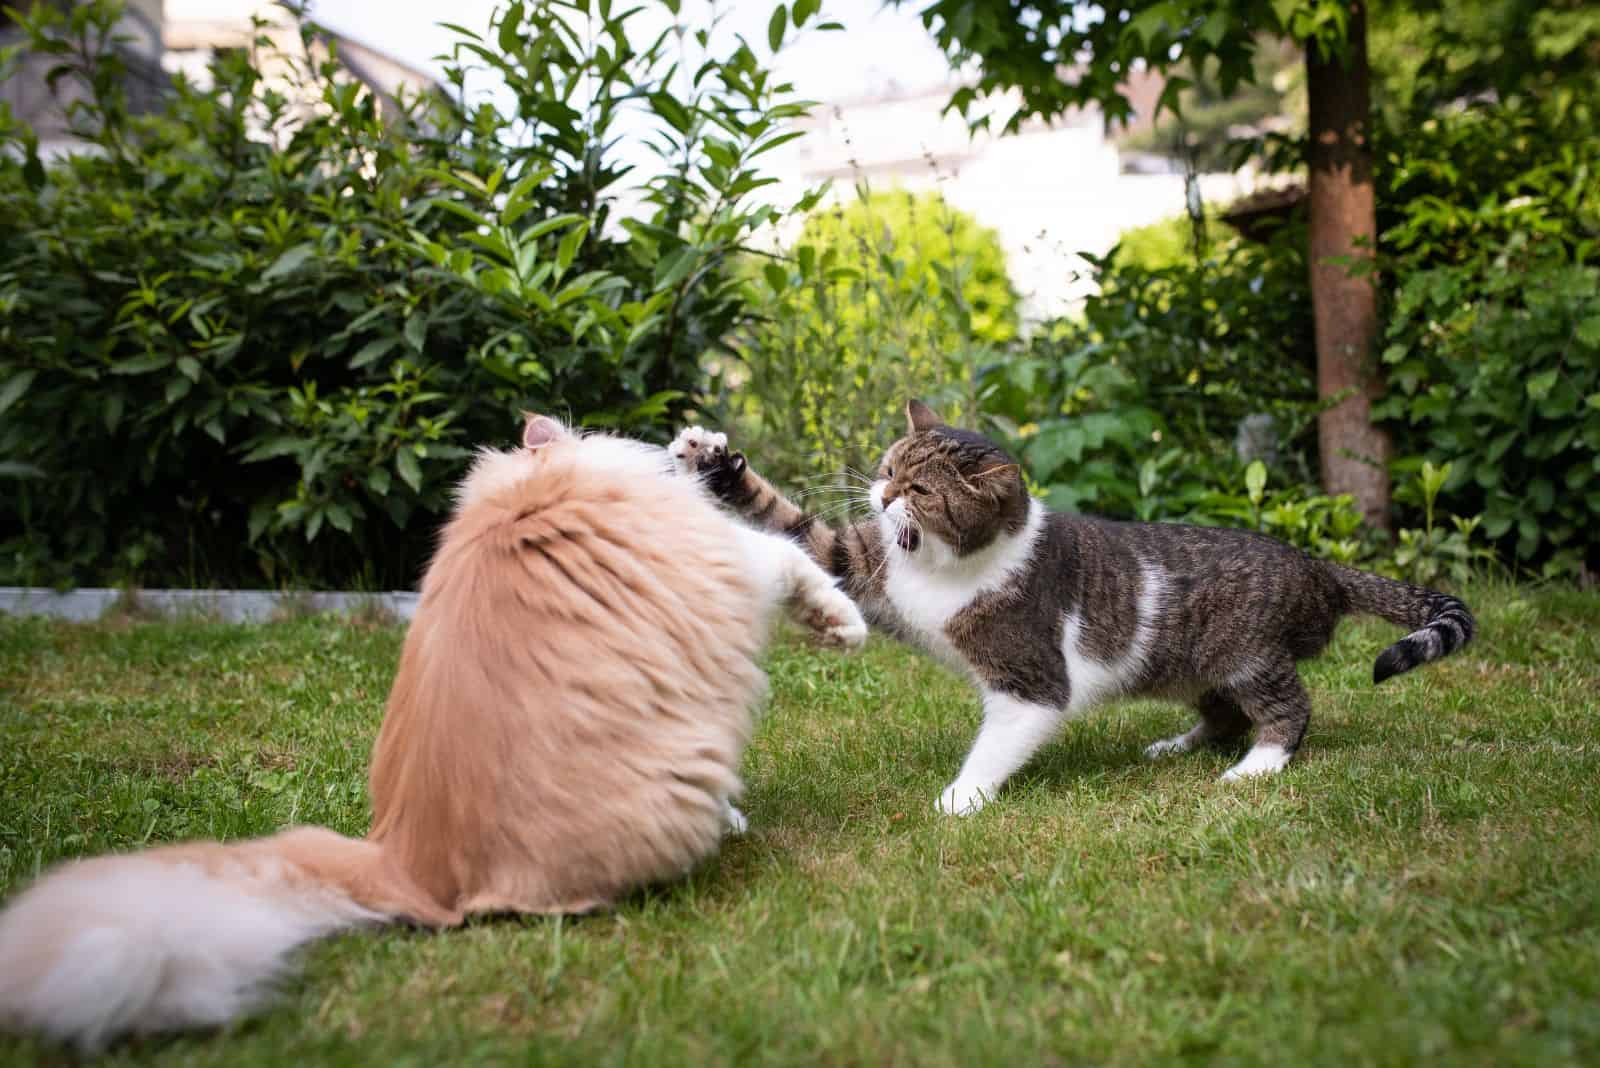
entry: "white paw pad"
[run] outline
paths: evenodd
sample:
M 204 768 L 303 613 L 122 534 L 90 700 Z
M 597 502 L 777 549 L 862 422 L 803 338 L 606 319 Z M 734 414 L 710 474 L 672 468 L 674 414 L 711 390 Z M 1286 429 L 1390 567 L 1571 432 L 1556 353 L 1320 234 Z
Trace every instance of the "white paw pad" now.
M 707 462 L 725 454 L 727 445 L 727 437 L 724 433 L 709 431 L 699 426 L 691 426 L 681 431 L 668 447 L 668 452 L 680 473 L 693 473 L 699 471 Z
M 1193 747 L 1193 742 L 1188 733 L 1156 741 L 1147 746 L 1144 751 L 1145 758 L 1155 760 L 1167 756 L 1189 752 Z
M 1225 772 L 1221 777 L 1221 781 L 1229 782 L 1276 773 L 1286 766 L 1291 756 L 1281 746 L 1256 744 L 1239 763 Z
M 804 622 L 824 645 L 844 649 L 855 649 L 864 644 L 868 635 L 868 627 L 856 606 L 846 595 L 835 589 L 828 589 L 825 594 L 809 604 L 803 615 Z
M 939 812 L 946 815 L 965 816 L 971 815 L 982 809 L 987 799 L 986 793 L 982 789 L 957 782 L 952 784 L 943 791 L 936 805 Z

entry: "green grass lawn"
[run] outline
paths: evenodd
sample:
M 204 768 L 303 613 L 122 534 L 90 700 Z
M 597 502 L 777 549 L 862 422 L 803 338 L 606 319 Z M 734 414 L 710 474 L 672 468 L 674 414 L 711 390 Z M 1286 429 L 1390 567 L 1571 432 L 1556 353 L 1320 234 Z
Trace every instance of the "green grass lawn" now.
M 782 643 L 769 657 L 774 695 L 746 765 L 751 831 L 683 884 L 633 898 L 615 912 L 579 919 L 487 922 L 447 933 L 354 933 L 314 947 L 272 1011 L 229 1032 L 119 1047 L 109 1063 L 184 1065 L 571 1063 L 1077 1064 L 1200 1061 L 1281 1064 L 1595 1064 L 1600 1052 L 1600 595 L 1495 586 L 1468 591 L 1480 618 L 1480 640 L 1460 655 L 1374 689 L 1370 663 L 1396 630 L 1347 622 L 1329 655 L 1305 668 L 1316 711 L 1300 760 L 1272 781 L 1220 785 L 1230 754 L 1204 753 L 1147 764 L 1141 746 L 1188 724 L 1183 708 L 1154 704 L 1112 705 L 1075 724 L 979 816 L 956 822 L 932 811 L 975 732 L 978 704 L 965 686 L 921 656 L 880 640 L 852 659 Z M 0 889 L 11 889 L 57 858 L 195 836 L 240 837 L 308 821 L 358 835 L 366 826 L 365 767 L 402 636 L 396 628 L 314 619 L 264 626 L 0 621 Z M 59 1054 L 0 1037 L 0 1064 L 49 1062 Z

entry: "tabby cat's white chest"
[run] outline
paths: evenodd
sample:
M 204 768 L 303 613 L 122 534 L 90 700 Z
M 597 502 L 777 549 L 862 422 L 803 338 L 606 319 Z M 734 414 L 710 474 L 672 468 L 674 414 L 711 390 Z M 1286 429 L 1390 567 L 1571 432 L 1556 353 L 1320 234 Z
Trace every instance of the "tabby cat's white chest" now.
M 947 581 L 940 575 L 926 573 L 903 560 L 891 561 L 887 566 L 885 593 L 899 620 L 908 627 L 921 645 L 951 667 L 964 670 L 969 666 L 946 636 L 946 626 L 978 593 L 968 583 Z
M 1043 507 L 1035 500 L 1023 530 L 1000 539 L 976 553 L 958 559 L 946 554 L 940 566 L 926 567 L 924 559 L 901 550 L 886 537 L 885 595 L 901 622 L 911 630 L 924 647 L 952 666 L 965 670 L 969 666 L 950 641 L 946 632 L 950 621 L 980 595 L 1005 587 L 1028 562 L 1043 524 Z M 935 547 L 925 545 L 919 552 L 927 554 Z

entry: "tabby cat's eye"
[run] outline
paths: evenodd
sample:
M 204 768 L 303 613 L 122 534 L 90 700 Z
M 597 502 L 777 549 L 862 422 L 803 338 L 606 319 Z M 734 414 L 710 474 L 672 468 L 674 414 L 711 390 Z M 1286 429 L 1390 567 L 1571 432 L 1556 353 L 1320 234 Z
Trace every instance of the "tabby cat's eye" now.
M 910 492 L 922 495 L 928 492 L 925 487 L 917 483 L 912 483 L 909 487 Z

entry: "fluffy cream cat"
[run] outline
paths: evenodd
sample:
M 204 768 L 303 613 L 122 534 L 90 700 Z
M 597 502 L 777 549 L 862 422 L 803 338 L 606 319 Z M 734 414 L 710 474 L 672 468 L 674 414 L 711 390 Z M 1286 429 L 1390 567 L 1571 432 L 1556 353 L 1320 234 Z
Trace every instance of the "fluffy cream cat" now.
M 373 826 L 364 841 L 309 827 L 243 843 L 200 842 L 71 862 L 47 873 L 0 912 L 0 1023 L 95 1050 L 119 1035 L 222 1024 L 257 1005 L 296 947 L 341 928 L 397 921 L 444 928 L 480 912 L 571 912 L 601 907 L 632 888 L 677 877 L 715 851 L 725 828 L 741 829 L 739 763 L 765 681 L 757 660 L 774 607 L 787 600 L 827 643 L 856 647 L 867 631 L 852 602 L 792 542 L 737 525 L 660 449 L 605 435 L 577 435 L 547 417 L 530 416 L 520 450 L 482 453 L 460 488 L 457 510 L 424 579 L 371 763 Z

